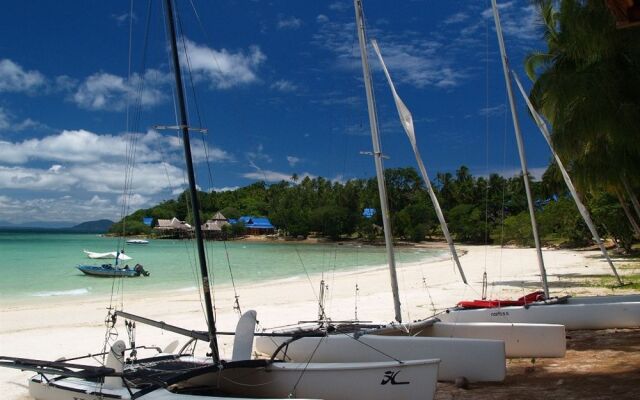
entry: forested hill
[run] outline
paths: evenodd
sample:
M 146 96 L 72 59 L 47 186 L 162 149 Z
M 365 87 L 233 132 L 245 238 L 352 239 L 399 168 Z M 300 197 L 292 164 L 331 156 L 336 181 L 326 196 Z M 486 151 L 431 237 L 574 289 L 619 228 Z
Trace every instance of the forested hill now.
M 291 180 L 269 185 L 259 182 L 232 191 L 199 193 L 203 222 L 219 210 L 228 218 L 236 218 L 242 215 L 268 216 L 275 227 L 290 236 L 305 236 L 312 232 L 335 239 L 350 237 L 372 239 L 380 234 L 381 218 L 379 211 L 370 219 L 363 217 L 364 208 L 380 209 L 376 178 L 350 180 L 343 183 L 330 181 L 321 177 L 299 179 L 294 175 Z M 488 178 L 472 176 L 467 167 L 461 166 L 455 174 L 438 173 L 433 184 L 451 231 L 457 241 L 478 243 L 507 242 L 531 244 L 531 231 L 522 176 L 507 178 L 492 173 Z M 426 237 L 439 237 L 441 233 L 435 212 L 423 182 L 414 168 L 398 168 L 385 170 L 394 237 L 418 242 Z M 585 245 L 591 238 L 566 190 L 556 167 L 553 163 L 545 173 L 542 180 L 533 182 L 532 187 L 538 210 L 541 235 L 550 242 L 566 241 Z M 586 200 L 602 232 L 624 244 L 633 239 L 619 205 L 613 196 L 599 192 L 589 194 Z M 142 217 L 153 217 L 154 221 L 176 217 L 191 223 L 192 219 L 186 191 L 176 199 L 165 201 L 152 208 L 139 210 L 127 217 L 126 227 L 129 234 L 150 233 L 152 229 L 142 223 Z M 121 221 L 112 227 L 111 232 L 122 233 Z

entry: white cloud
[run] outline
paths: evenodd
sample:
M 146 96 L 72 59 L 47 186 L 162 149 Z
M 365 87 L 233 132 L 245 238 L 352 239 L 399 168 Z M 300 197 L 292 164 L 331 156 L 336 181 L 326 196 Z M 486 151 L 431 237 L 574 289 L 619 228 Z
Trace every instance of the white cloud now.
M 343 11 L 350 9 L 351 6 L 350 3 L 345 2 L 341 1 L 337 1 L 335 2 L 334 2 L 329 5 L 329 9 L 340 12 Z
M 236 190 L 240 188 L 239 186 L 226 186 L 224 187 L 214 187 L 210 188 L 209 192 L 223 192 L 232 191 Z
M 329 21 L 329 18 L 327 16 L 323 14 L 319 14 L 316 18 L 316 22 L 321 24 Z
M 85 199 L 80 199 L 75 196 L 66 196 L 42 198 L 22 199 L 18 199 L 5 196 L 0 196 L 0 219 L 14 223 L 18 223 L 38 221 L 74 221 L 78 222 L 105 218 L 113 220 L 119 218 L 120 208 L 113 201 L 95 196 L 89 200 Z
M 529 42 L 533 40 L 541 38 L 540 21 L 538 10 L 535 5 L 529 4 L 521 6 L 516 6 L 513 1 L 503 3 L 498 6 L 500 17 L 501 27 L 506 38 L 514 39 L 520 41 Z M 493 19 L 493 12 L 490 7 L 482 12 L 482 17 L 486 19 Z
M 132 209 L 140 208 L 145 205 L 150 204 L 151 198 L 142 195 L 137 193 L 134 193 L 127 196 L 120 195 L 117 202 L 120 206 L 126 201 L 127 206 Z
M 18 64 L 8 59 L 2 59 L 0 62 L 0 92 L 31 92 L 46 85 L 46 78 L 39 72 L 34 70 L 30 71 L 26 71 Z
M 249 179 L 259 180 L 267 182 L 271 182 L 290 181 L 293 174 L 289 173 L 280 172 L 269 170 L 258 170 L 256 171 L 242 174 L 242 177 Z M 297 174 L 299 179 L 303 179 L 306 177 L 315 178 L 315 176 L 307 172 L 303 172 L 305 173 Z
M 275 90 L 277 90 L 283 92 L 292 92 L 297 90 L 297 86 L 293 83 L 292 82 L 287 80 L 282 79 L 273 83 L 270 87 Z
M 279 18 L 277 24 L 277 28 L 280 29 L 288 29 L 295 30 L 301 27 L 302 23 L 302 20 L 293 16 L 289 17 L 287 17 L 279 16 Z
M 32 160 L 41 160 L 68 163 L 75 163 L 118 162 L 123 163 L 129 151 L 127 147 L 131 145 L 128 135 L 101 135 L 85 130 L 80 130 L 66 131 L 36 139 L 30 139 L 19 142 L 0 141 L 0 161 L 9 164 L 24 164 Z M 136 150 L 136 162 L 157 162 L 163 157 L 167 157 L 174 161 L 182 160 L 183 145 L 176 135 L 164 136 L 155 131 L 151 130 L 143 134 L 137 132 Z M 233 157 L 225 151 L 210 145 L 207 152 L 211 162 L 231 161 Z M 206 161 L 205 152 L 201 144 L 195 141 L 192 147 L 192 154 L 195 162 Z
M 191 69 L 198 79 L 203 79 L 208 81 L 211 87 L 222 89 L 228 89 L 236 86 L 249 84 L 258 81 L 257 70 L 262 63 L 266 60 L 266 56 L 262 52 L 258 46 L 250 46 L 248 51 L 239 51 L 234 53 L 225 49 L 217 50 L 186 40 L 186 45 L 188 57 L 188 61 Z M 183 61 L 186 61 L 184 54 L 182 54 Z
M 71 98 L 79 107 L 90 110 L 122 111 L 128 103 L 132 105 L 138 103 L 144 106 L 153 106 L 168 98 L 161 86 L 169 80 L 168 75 L 155 70 L 151 69 L 146 71 L 144 75 L 132 74 L 130 82 L 119 76 L 102 72 L 91 75 L 79 86 Z
M 0 107 L 0 131 L 11 131 L 16 132 L 28 130 L 50 130 L 51 128 L 46 125 L 28 118 L 21 121 L 15 121 L 14 117 L 8 113 L 6 109 Z
M 0 166 L 0 189 L 16 189 L 34 191 L 68 191 L 78 189 L 96 193 L 121 193 L 124 182 L 125 165 L 121 163 L 109 163 L 104 162 L 92 164 L 78 164 L 58 169 L 55 165 L 50 168 L 12 167 Z M 183 180 L 183 170 L 170 164 L 164 163 L 145 163 L 137 165 L 134 171 L 131 186 L 138 192 L 148 195 L 156 194 L 173 187 Z
M 270 163 L 272 162 L 272 158 L 268 154 L 264 153 L 264 147 L 262 144 L 258 144 L 256 151 L 248 152 L 245 153 L 246 156 L 250 163 L 254 168 L 259 169 L 254 163 L 257 161 L 264 161 Z
M 458 12 L 458 13 L 452 15 L 443 21 L 443 23 L 448 25 L 450 24 L 454 24 L 462 22 L 468 19 L 469 17 L 470 16 L 466 13 L 462 12 Z
M 398 35 L 386 34 L 374 27 L 369 27 L 369 37 L 377 38 L 382 54 L 392 76 L 396 83 L 406 83 L 419 88 L 430 86 L 446 88 L 459 85 L 461 80 L 467 77 L 465 73 L 456 67 L 453 58 L 444 54 L 445 45 L 435 40 L 429 40 L 415 32 L 404 32 Z M 318 32 L 313 37 L 313 43 L 335 53 L 336 58 L 335 67 L 357 71 L 361 69 L 361 62 L 358 54 L 353 48 L 353 37 L 355 30 L 354 22 L 344 23 L 328 22 L 321 25 Z M 372 68 L 380 69 L 376 55 L 371 52 L 370 57 Z
M 10 167 L 0 166 L 0 189 L 18 189 L 37 190 L 60 191 L 66 191 L 78 183 L 78 178 L 69 175 L 43 169 L 16 167 Z
M 297 157 L 293 156 L 288 156 L 286 157 L 287 161 L 291 167 L 293 167 L 298 163 L 302 160 L 301 159 Z

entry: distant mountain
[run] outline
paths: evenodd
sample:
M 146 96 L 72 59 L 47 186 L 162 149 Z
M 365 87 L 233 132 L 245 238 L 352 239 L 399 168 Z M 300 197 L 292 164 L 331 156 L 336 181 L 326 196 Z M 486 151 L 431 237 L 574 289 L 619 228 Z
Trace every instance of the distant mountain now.
M 107 232 L 114 223 L 113 221 L 105 219 L 100 220 L 84 222 L 69 228 L 63 229 L 66 231 L 80 232 L 87 233 L 103 233 Z

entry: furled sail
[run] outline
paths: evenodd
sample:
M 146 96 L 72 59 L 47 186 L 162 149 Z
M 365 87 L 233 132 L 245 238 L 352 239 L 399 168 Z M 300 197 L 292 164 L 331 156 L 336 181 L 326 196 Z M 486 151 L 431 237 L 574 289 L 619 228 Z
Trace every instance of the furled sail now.
M 417 145 L 412 115 L 397 93 L 381 54 L 379 47 L 376 41 L 372 39 L 372 45 L 377 55 L 387 79 L 398 111 L 401 122 L 410 142 L 420 170 L 428 190 L 428 192 L 433 204 L 444 235 L 448 243 L 451 254 L 460 273 L 464 283 L 467 283 L 466 277 L 462 268 L 445 219 L 429 178 L 425 167 L 419 152 Z

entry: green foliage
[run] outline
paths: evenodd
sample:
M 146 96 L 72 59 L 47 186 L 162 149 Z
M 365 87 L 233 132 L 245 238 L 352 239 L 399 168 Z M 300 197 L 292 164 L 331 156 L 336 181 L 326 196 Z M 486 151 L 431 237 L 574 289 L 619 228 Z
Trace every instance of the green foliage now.
M 304 177 L 295 183 L 284 181 L 267 186 L 262 181 L 231 191 L 205 193 L 197 194 L 203 207 L 202 216 L 203 222 L 219 210 L 228 218 L 238 218 L 243 215 L 266 216 L 278 230 L 288 236 L 306 236 L 311 232 L 335 239 L 356 234 L 364 240 L 374 241 L 382 235 L 382 223 L 376 178 L 355 179 L 342 184 L 319 178 Z M 522 245 L 533 244 L 522 175 L 506 178 L 493 173 L 487 178 L 471 176 L 468 168 L 462 166 L 453 174 L 438 174 L 433 186 L 445 214 L 450 230 L 458 242 L 482 243 L 499 240 L 504 217 L 505 241 Z M 438 237 L 442 235 L 433 204 L 424 184 L 412 167 L 386 170 L 392 230 L 395 237 L 418 242 L 428 237 Z M 575 207 L 557 178 L 557 172 L 553 163 L 544 175 L 542 182 L 531 181 L 534 198 L 544 201 L 554 194 L 559 196 L 559 202 L 550 201 L 537 212 L 542 240 L 575 244 L 587 244 L 592 239 Z M 613 237 L 621 247 L 629 248 L 633 240 L 628 224 L 615 198 L 601 194 L 588 196 L 589 207 L 594 207 L 594 220 L 600 222 L 599 231 L 605 236 Z M 127 218 L 127 233 L 147 233 L 149 228 L 140 224 L 144 216 L 152 216 L 155 220 L 175 217 L 192 222 L 188 204 L 189 196 L 183 193 L 175 200 L 164 201 L 155 207 L 136 211 Z M 226 235 L 242 235 L 246 231 L 242 225 L 225 228 Z M 378 211 L 371 219 L 363 218 L 362 213 L 365 208 L 373 208 Z M 113 233 L 120 234 L 122 227 L 118 224 L 111 229 Z M 489 238 L 484 238 L 487 231 L 492 233 Z
M 622 208 L 616 199 L 612 196 L 606 193 L 599 193 L 590 198 L 589 205 L 592 211 L 593 219 L 598 222 L 601 228 L 600 232 L 605 232 L 616 241 L 617 244 L 624 249 L 627 253 L 631 252 L 633 241 L 633 232 L 626 217 Z
M 499 228 L 494 231 L 494 237 L 498 237 L 502 233 L 504 242 L 525 246 L 533 247 L 535 245 L 531 228 L 531 224 L 529 214 L 528 212 L 523 212 L 516 215 L 510 216 L 505 219 L 503 228 L 501 233 Z
M 542 238 L 563 238 L 567 240 L 569 245 L 580 246 L 587 245 L 591 239 L 591 235 L 578 210 L 574 202 L 570 197 L 565 196 L 560 198 L 557 202 L 553 201 L 549 202 L 537 216 L 540 234 Z
M 449 211 L 449 226 L 452 233 L 455 234 L 457 240 L 466 242 L 485 243 L 485 237 L 488 241 L 488 233 L 485 221 L 485 213 L 484 207 L 478 207 L 471 204 L 460 204 Z

